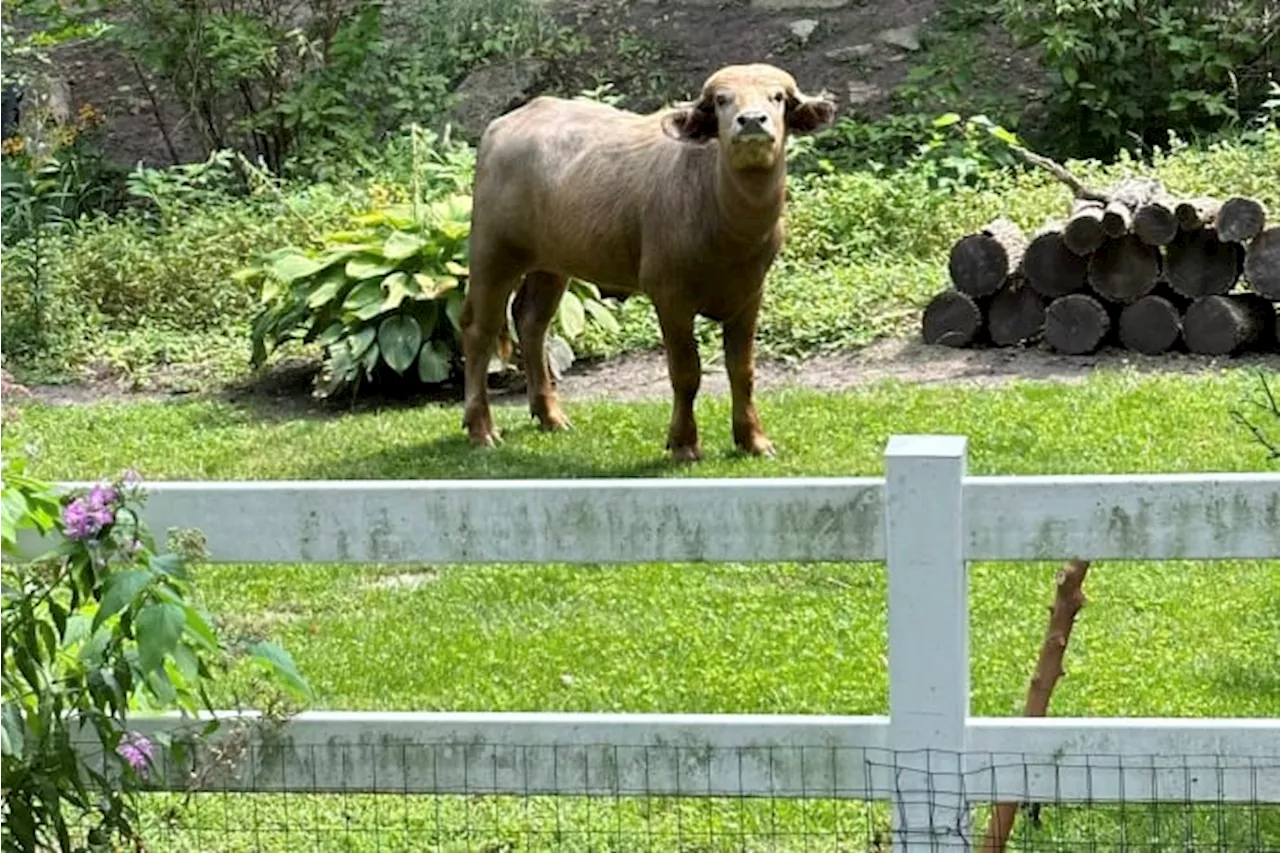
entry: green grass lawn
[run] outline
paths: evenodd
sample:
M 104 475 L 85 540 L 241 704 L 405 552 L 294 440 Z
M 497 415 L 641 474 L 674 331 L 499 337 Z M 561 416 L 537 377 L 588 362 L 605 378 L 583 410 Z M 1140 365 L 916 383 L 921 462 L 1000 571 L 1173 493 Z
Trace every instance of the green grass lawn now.
M 617 567 L 344 567 L 208 566 L 198 570 L 202 592 L 229 632 L 283 641 L 316 689 L 316 708 L 350 709 L 845 713 L 886 713 L 885 577 L 882 565 L 641 565 Z M 1265 452 L 1229 414 L 1258 388 L 1251 373 L 1229 371 L 1203 379 L 1097 373 L 1081 385 L 1022 384 L 994 390 L 888 384 L 835 396 L 795 391 L 764 396 L 761 414 L 780 450 L 774 461 L 732 455 L 727 399 L 702 399 L 698 407 L 707 462 L 693 469 L 663 461 L 667 404 L 566 403 L 577 431 L 545 436 L 528 423 L 522 406 L 497 410 L 507 441 L 498 451 L 477 454 L 465 446 L 456 407 L 430 406 L 321 418 L 279 419 L 216 403 L 103 405 L 67 409 L 28 405 L 3 434 L 5 454 L 29 444 L 39 450 L 34 470 L 46 478 L 96 478 L 133 466 L 151 479 L 876 475 L 891 433 L 962 433 L 969 437 L 972 474 L 1266 471 Z M 291 798 L 206 798 L 164 835 L 174 849 L 727 849 L 863 849 L 885 812 L 854 803 L 475 801 L 469 799 Z M 1095 565 L 1052 714 L 1066 716 L 1279 716 L 1280 708 L 1280 560 L 1211 563 L 1108 562 Z M 1040 642 L 1056 564 L 976 564 L 971 567 L 972 708 L 979 715 L 1017 715 Z M 1137 849 L 1184 849 L 1184 840 L 1246 850 L 1251 839 L 1280 846 L 1280 817 L 1274 809 L 1252 817 L 1133 806 L 1124 821 L 1095 810 L 1046 809 L 1045 830 L 1028 834 L 1021 849 L 1054 849 L 1052 837 L 1116 848 L 1120 826 Z M 1154 832 L 1169 847 L 1146 846 Z

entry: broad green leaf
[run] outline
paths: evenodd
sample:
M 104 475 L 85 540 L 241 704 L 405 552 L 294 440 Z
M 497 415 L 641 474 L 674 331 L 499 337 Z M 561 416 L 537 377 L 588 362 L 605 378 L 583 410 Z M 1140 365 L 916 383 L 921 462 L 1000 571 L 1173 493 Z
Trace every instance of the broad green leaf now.
M 198 608 L 188 605 L 184 607 L 186 629 L 188 634 L 196 638 L 202 646 L 210 650 L 217 648 L 218 644 L 217 638 L 205 615 Z
M 566 336 L 572 339 L 579 337 L 585 330 L 585 314 L 582 301 L 576 294 L 566 291 L 563 295 L 558 314 L 560 325 Z
M 390 260 L 400 261 L 410 257 L 419 252 L 427 245 L 427 241 L 415 235 L 398 230 L 393 232 L 382 247 L 382 253 L 384 257 Z
M 610 333 L 616 333 L 620 331 L 619 323 L 611 310 L 603 302 L 593 301 L 588 301 L 583 304 L 587 312 L 597 324 Z
M 347 276 L 352 279 L 360 280 L 372 278 L 380 278 L 391 272 L 395 265 L 370 253 L 359 255 L 348 260 L 344 268 Z
M 418 357 L 418 372 L 420 380 L 425 383 L 439 383 L 447 379 L 450 375 L 451 361 L 449 351 L 440 341 L 432 341 L 421 347 Z
M 458 279 L 451 275 L 440 275 L 434 276 L 420 272 L 414 274 L 414 279 L 421 290 L 420 300 L 433 300 L 456 289 L 458 284 Z
M 938 116 L 933 122 L 934 128 L 940 128 L 950 126 L 958 123 L 962 120 L 960 114 L 953 112 Z
M 348 294 L 343 303 L 343 309 L 349 311 L 355 311 L 369 304 L 380 304 L 382 297 L 381 281 L 365 281 L 358 285 Z
M 444 263 L 445 270 L 455 276 L 465 276 L 469 275 L 469 267 L 452 260 L 449 260 Z
M 575 360 L 575 355 L 570 344 L 558 335 L 549 335 L 547 340 L 546 351 L 548 366 L 554 378 L 559 379 L 569 368 Z
M 319 308 L 335 298 L 348 280 L 343 272 L 335 269 L 326 275 L 325 279 L 310 295 L 307 299 L 308 306 L 312 308 Z
M 253 645 L 249 650 L 250 655 L 257 660 L 280 679 L 282 685 L 299 699 L 310 699 L 312 690 L 299 672 L 290 654 L 284 649 L 273 643 L 262 641 Z
M 388 275 L 383 281 L 383 287 L 387 295 L 381 306 L 382 310 L 392 310 L 399 307 L 405 298 L 411 295 L 408 285 L 409 279 L 408 274 L 402 271 L 397 271 Z
M 356 362 L 363 356 L 374 342 L 378 332 L 375 327 L 371 325 L 362 328 L 348 338 L 351 359 Z
M 370 320 L 376 317 L 384 311 L 381 300 L 370 302 L 353 311 L 355 317 L 361 320 Z
M 186 614 L 184 608 L 180 605 L 169 603 L 154 603 L 146 606 L 139 611 L 135 624 L 137 636 L 140 667 L 144 673 L 149 673 L 159 668 L 163 663 L 166 656 L 172 653 L 180 637 L 186 622 Z
M 316 342 L 324 347 L 330 346 L 337 342 L 341 337 L 346 327 L 340 322 L 334 322 L 324 330 L 324 332 L 318 337 Z
M 413 317 L 403 314 L 397 314 L 383 320 L 378 329 L 378 341 L 383 360 L 398 374 L 403 374 L 412 364 L 422 344 L 422 333 L 418 323 Z
M 445 307 L 445 313 L 454 329 L 459 335 L 462 333 L 461 316 L 462 309 L 465 301 L 465 296 L 462 291 L 449 292 Z
M 288 254 L 276 258 L 271 261 L 269 268 L 272 275 L 285 284 L 313 275 L 324 268 L 323 264 L 300 254 Z
M 23 758 L 25 741 L 25 727 L 23 723 L 20 709 L 15 702 L 5 701 L 0 716 L 2 720 L 3 743 L 0 753 L 12 756 L 19 760 Z
M 126 608 L 153 577 L 151 571 L 141 570 L 131 570 L 117 573 L 108 578 L 100 607 L 93 620 L 92 629 L 96 630 L 106 619 Z

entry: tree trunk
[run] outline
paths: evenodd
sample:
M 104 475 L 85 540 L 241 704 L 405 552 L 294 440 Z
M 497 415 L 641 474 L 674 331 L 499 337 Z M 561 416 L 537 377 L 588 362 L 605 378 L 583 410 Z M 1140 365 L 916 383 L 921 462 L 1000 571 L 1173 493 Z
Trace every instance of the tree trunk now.
M 1118 239 L 1109 240 L 1090 257 L 1088 268 L 1088 279 L 1094 290 L 1109 300 L 1122 304 L 1129 304 L 1146 295 L 1155 287 L 1160 271 L 1160 249 L 1144 244 L 1136 235 L 1127 235 Z
M 1244 252 L 1239 244 L 1221 241 L 1213 227 L 1181 232 L 1166 249 L 1166 274 L 1171 287 L 1183 296 L 1194 299 L 1204 296 L 1223 294 L 1231 290 L 1240 275 Z
M 1148 355 L 1156 355 L 1169 351 L 1176 344 L 1182 333 L 1182 313 L 1176 304 L 1162 296 L 1150 294 L 1123 308 L 1119 320 L 1119 339 L 1125 348 Z
M 957 290 L 975 297 L 990 296 L 999 290 L 1009 275 L 1019 269 L 1027 244 L 1026 237 L 1017 225 L 1007 219 L 1001 218 L 988 223 L 980 232 L 963 237 L 952 247 L 949 263 L 950 278 Z
M 1080 256 L 1087 256 L 1101 246 L 1106 239 L 1106 235 L 1102 227 L 1102 221 L 1104 209 L 1102 203 L 1086 200 L 1078 200 L 1062 232 L 1063 242 L 1071 251 Z
M 1071 251 L 1065 244 L 1061 230 L 1052 228 L 1039 234 L 1028 246 L 1023 259 L 1024 272 L 1031 287 L 1043 296 L 1051 299 L 1085 290 L 1088 260 Z
M 1269 228 L 1258 234 L 1249 245 L 1245 256 L 1244 267 L 1244 274 L 1254 292 L 1273 301 L 1280 301 L 1280 226 Z
M 1011 346 L 1032 340 L 1043 333 L 1045 322 L 1045 302 L 1043 297 L 1027 285 L 1025 281 L 1014 278 L 1010 285 L 1000 290 L 991 300 L 987 308 L 987 331 L 991 342 L 998 346 Z
M 1133 233 L 1147 246 L 1164 246 L 1172 242 L 1178 233 L 1178 222 L 1174 212 L 1176 204 L 1169 196 L 1161 194 L 1139 207 L 1134 214 L 1132 226 Z
M 1071 355 L 1082 355 L 1094 352 L 1101 346 L 1111 329 L 1111 318 L 1105 305 L 1095 297 L 1080 292 L 1055 299 L 1046 309 L 1045 340 L 1054 350 Z
M 1183 322 L 1183 333 L 1188 349 L 1197 354 L 1222 356 L 1236 354 L 1250 347 L 1267 347 L 1274 340 L 1276 320 L 1275 309 L 1269 301 L 1255 294 L 1246 293 L 1231 295 L 1211 295 L 1195 300 L 1187 310 Z
M 925 308 L 922 319 L 922 335 L 926 344 L 962 348 L 970 345 L 977 337 L 983 326 L 983 313 L 980 305 L 973 297 L 956 290 L 946 290 L 936 295 Z
M 1255 199 L 1234 196 L 1223 203 L 1217 215 L 1216 224 L 1219 239 L 1235 243 L 1245 243 L 1262 231 L 1265 226 L 1266 211 L 1263 205 Z
M 1200 197 L 1182 201 L 1175 206 L 1175 217 L 1181 230 L 1186 231 L 1193 231 L 1212 225 L 1216 218 L 1220 205 L 1217 200 L 1207 197 Z
M 1089 561 L 1071 560 L 1055 576 L 1056 591 L 1044 639 L 1035 670 L 1028 686 L 1024 708 L 1024 717 L 1043 717 L 1047 715 L 1052 692 L 1057 682 L 1064 674 L 1063 662 L 1077 613 L 1088 603 L 1082 589 L 1090 565 Z M 1010 835 L 1017 808 L 1015 803 L 999 803 L 993 808 L 986 833 L 978 850 L 982 853 L 1003 853 Z

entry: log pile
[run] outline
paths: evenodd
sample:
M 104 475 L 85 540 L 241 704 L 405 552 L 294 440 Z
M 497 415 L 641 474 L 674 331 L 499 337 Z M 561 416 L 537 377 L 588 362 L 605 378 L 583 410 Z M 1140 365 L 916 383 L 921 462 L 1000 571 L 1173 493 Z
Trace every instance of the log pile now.
M 955 347 L 1032 345 L 1040 342 L 1061 353 L 1084 356 L 1109 344 L 1151 356 L 1180 349 L 1203 355 L 1228 356 L 1250 351 L 1278 351 L 1277 305 L 1280 301 L 1280 222 L 1269 222 L 1266 207 L 1254 198 L 1177 197 L 1152 178 L 1131 178 L 1102 192 L 1085 188 L 1059 165 L 1022 151 L 1031 162 L 1049 169 L 1072 188 L 1074 199 L 1064 218 L 1028 235 L 1006 217 L 997 218 L 954 244 L 949 259 L 950 288 L 934 296 L 923 312 L 922 331 L 925 343 Z

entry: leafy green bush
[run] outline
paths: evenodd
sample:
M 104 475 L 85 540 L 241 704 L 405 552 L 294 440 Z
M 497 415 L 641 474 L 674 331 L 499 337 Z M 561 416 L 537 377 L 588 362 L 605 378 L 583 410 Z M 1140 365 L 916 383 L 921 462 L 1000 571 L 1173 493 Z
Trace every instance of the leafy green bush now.
M 471 197 L 459 194 L 435 202 L 399 205 L 375 210 L 353 218 L 354 228 L 327 235 L 321 249 L 307 251 L 285 246 L 237 274 L 241 281 L 259 286 L 263 308 L 252 323 L 252 364 L 258 368 L 275 348 L 289 339 L 318 344 L 325 352 L 324 370 L 317 378 L 317 395 L 327 396 L 362 379 L 374 379 L 384 367 L 398 376 L 415 367 L 419 381 L 436 384 L 451 377 L 459 363 Z M 575 281 L 560 302 L 556 322 L 563 335 L 572 341 L 585 331 L 588 316 L 597 323 L 617 327 L 595 286 Z
M 535 0 L 412 0 L 394 5 L 374 0 L 309 0 L 288 4 L 261 3 L 256 0 L 126 0 L 115 32 L 128 52 L 191 107 L 211 149 L 230 147 L 250 153 L 278 175 L 283 171 L 328 180 L 352 163 L 362 166 L 376 160 L 378 144 L 412 120 L 430 121 L 449 104 L 449 87 L 475 65 L 494 57 L 523 55 L 548 48 L 560 34 L 543 5 Z
M 209 687 L 235 657 L 247 657 L 270 676 L 270 684 L 303 699 L 310 691 L 286 651 L 268 641 L 233 650 L 218 638 L 209 615 L 193 602 L 193 586 L 181 553 L 160 554 L 138 511 L 145 497 L 134 477 L 95 486 L 86 493 L 59 495 L 49 485 L 26 475 L 24 461 L 5 458 L 0 496 L 3 555 L 20 558 L 18 536 L 25 529 L 61 540 L 53 550 L 29 562 L 5 560 L 0 601 L 3 648 L 2 770 L 4 781 L 4 850 L 31 853 L 40 850 L 106 850 L 140 838 L 135 797 L 163 768 L 154 747 L 176 747 L 178 761 L 187 745 L 157 734 L 152 740 L 130 729 L 129 714 L 139 710 L 177 709 L 190 713 L 214 710 L 207 701 Z M 102 743 L 104 761 L 78 748 L 81 723 Z M 204 729 L 206 734 L 218 728 L 216 721 Z
M 1054 137 L 1043 142 L 1053 153 L 1105 157 L 1137 140 L 1148 145 L 1162 143 L 1170 129 L 1184 135 L 1215 130 L 1249 115 L 1265 99 L 1267 64 L 1274 66 L 1280 23 L 1273 0 L 1170 0 L 1160 3 L 1142 3 L 1131 0 L 1001 0 L 1005 25 L 1022 42 L 1041 46 L 1053 86 L 1048 106 Z

